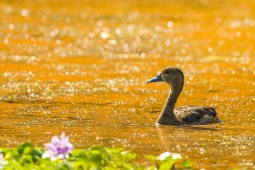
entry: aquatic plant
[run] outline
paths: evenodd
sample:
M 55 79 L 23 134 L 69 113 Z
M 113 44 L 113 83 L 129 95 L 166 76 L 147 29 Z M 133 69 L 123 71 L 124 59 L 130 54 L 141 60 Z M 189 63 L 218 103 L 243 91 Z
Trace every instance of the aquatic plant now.
M 73 149 L 73 145 L 69 142 L 69 137 L 65 136 L 65 132 L 64 131 L 61 135 L 61 139 L 60 140 L 57 136 L 53 136 L 51 142 L 52 143 L 46 143 L 45 146 L 49 149 L 43 154 L 43 158 L 50 158 L 54 160 L 55 159 L 60 158 L 67 158 L 69 154 Z
M 125 150 L 122 148 L 110 148 L 106 147 L 94 146 L 88 149 L 73 149 L 73 145 L 69 142 L 69 138 L 63 132 L 60 139 L 56 136 L 52 137 L 51 143 L 46 144 L 47 150 L 43 150 L 27 142 L 20 145 L 16 148 L 1 148 L 2 152 L 0 155 L 0 169 L 6 169 L 10 170 L 19 169 L 42 169 L 57 170 L 55 169 L 64 170 L 91 170 L 89 169 L 113 170 L 117 169 L 122 170 L 122 169 L 129 170 L 163 170 L 172 169 L 177 162 L 180 162 L 181 155 L 168 152 L 163 153 L 157 157 L 152 155 L 147 156 L 147 159 L 154 161 L 155 166 L 143 167 L 138 164 L 134 162 L 136 154 L 129 150 Z M 182 161 L 180 166 L 184 168 L 191 168 L 192 162 Z

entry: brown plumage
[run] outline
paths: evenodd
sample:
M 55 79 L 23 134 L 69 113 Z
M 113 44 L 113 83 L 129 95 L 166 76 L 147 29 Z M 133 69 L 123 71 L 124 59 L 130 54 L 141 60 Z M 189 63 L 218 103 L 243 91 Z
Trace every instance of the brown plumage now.
M 219 122 L 219 120 L 216 115 L 217 115 L 215 108 L 211 107 L 186 106 L 179 107 L 174 109 L 174 106 L 177 100 L 177 99 L 181 92 L 184 84 L 184 77 L 183 73 L 179 68 L 173 67 L 168 67 L 163 70 L 159 75 L 147 81 L 147 83 L 162 81 L 163 81 L 171 86 L 171 90 L 167 99 L 160 115 L 156 122 L 157 124 L 170 125 L 181 125 L 195 123 L 206 124 Z

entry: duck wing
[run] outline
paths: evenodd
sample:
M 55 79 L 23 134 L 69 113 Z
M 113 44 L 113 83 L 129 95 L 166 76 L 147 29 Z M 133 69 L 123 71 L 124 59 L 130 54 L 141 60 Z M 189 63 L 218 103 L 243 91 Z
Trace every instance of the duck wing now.
M 215 116 L 217 115 L 215 108 L 211 107 L 207 107 L 191 106 L 183 106 L 174 109 L 174 113 L 179 120 L 188 124 L 193 123 L 201 123 L 206 124 L 211 123 L 215 123 L 216 119 L 218 120 L 219 119 Z

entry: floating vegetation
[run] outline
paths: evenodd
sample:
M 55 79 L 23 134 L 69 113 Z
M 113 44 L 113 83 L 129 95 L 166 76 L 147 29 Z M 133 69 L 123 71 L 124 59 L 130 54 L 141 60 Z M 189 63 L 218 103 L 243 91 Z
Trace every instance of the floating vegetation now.
M 151 160 L 156 164 L 153 166 L 143 167 L 136 163 L 134 161 L 137 155 L 129 150 L 125 150 L 122 148 L 110 148 L 106 147 L 94 146 L 86 150 L 84 149 L 73 149 L 73 145 L 69 142 L 69 138 L 63 132 L 60 139 L 56 136 L 53 137 L 51 143 L 45 144 L 48 150 L 43 150 L 27 142 L 20 145 L 16 148 L 11 149 L 5 148 L 1 148 L 0 159 L 0 169 L 9 169 L 7 170 L 16 169 L 48 169 L 57 170 L 55 169 L 64 170 L 85 170 L 100 169 L 111 170 L 117 169 L 136 170 L 168 170 L 172 169 L 175 165 L 181 159 L 181 155 L 173 153 L 166 152 L 156 157 L 152 155 L 147 156 L 147 159 Z M 180 165 L 184 168 L 191 168 L 193 164 L 192 162 L 182 161 Z

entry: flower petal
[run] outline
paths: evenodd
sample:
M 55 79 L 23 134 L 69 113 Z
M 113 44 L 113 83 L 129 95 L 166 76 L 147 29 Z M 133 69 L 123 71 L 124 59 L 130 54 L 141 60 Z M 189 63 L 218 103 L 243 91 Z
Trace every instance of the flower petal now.
M 64 159 L 65 157 L 65 155 L 61 154 L 60 154 L 56 157 L 59 159 Z
M 58 155 L 53 153 L 55 152 L 47 151 L 43 153 L 42 157 L 43 159 L 48 158 L 52 158 L 57 156 Z
M 159 160 L 164 160 L 169 157 L 172 157 L 174 159 L 180 159 L 181 157 L 181 155 L 176 153 L 165 152 L 163 153 L 156 158 Z
M 71 153 L 71 151 L 72 151 L 74 147 L 73 146 L 69 141 L 67 144 L 66 142 L 66 145 Z
M 53 152 L 57 152 L 57 150 L 56 146 L 51 143 L 46 143 L 45 145 L 48 149 L 49 150 Z
M 61 148 L 67 148 L 65 149 L 67 153 L 71 152 L 73 150 L 73 146 L 69 141 L 69 137 L 65 136 L 64 135 L 61 139 Z
M 73 150 L 73 146 L 69 141 L 69 137 L 66 137 L 64 142 L 66 147 L 68 147 L 69 150 Z
M 65 132 L 62 132 L 61 136 L 61 140 L 65 140 L 66 136 L 65 137 Z
M 61 141 L 60 140 L 57 136 L 53 136 L 51 142 L 53 144 L 56 146 L 58 146 L 59 145 Z

